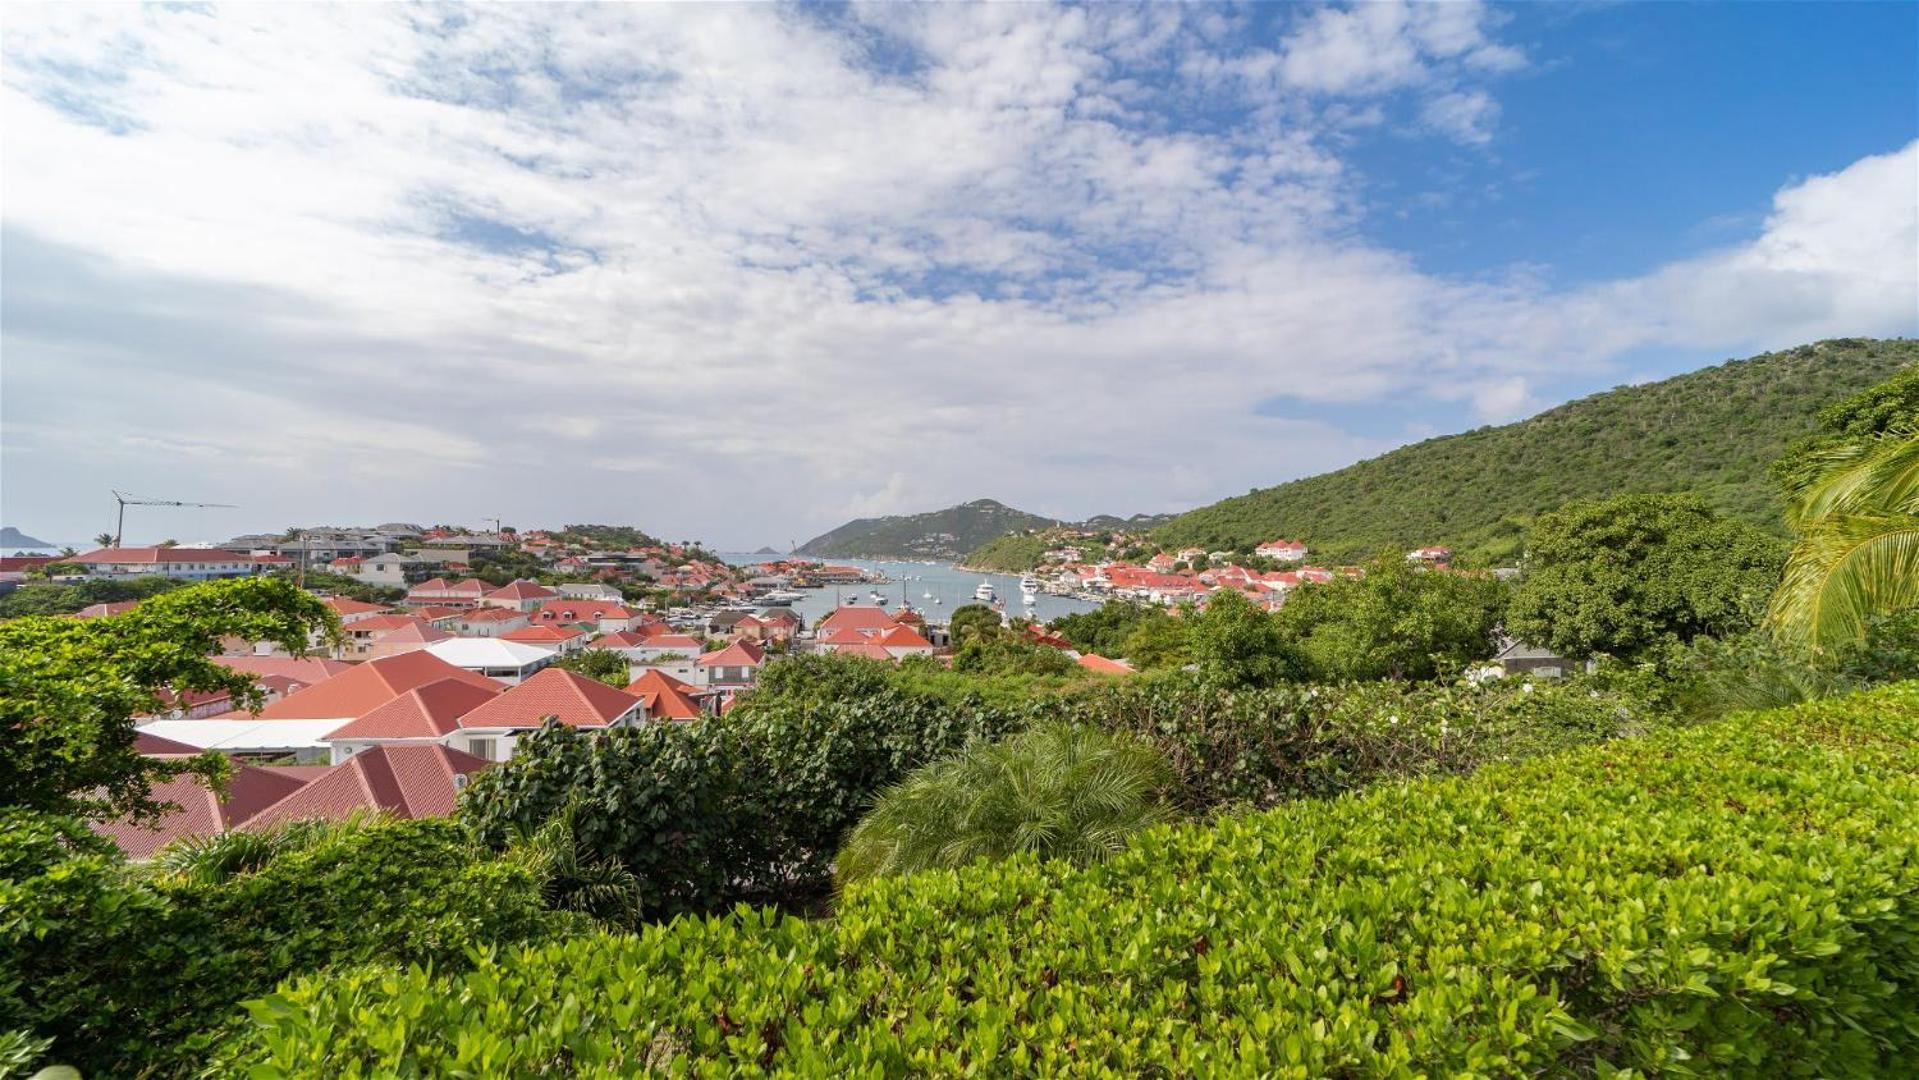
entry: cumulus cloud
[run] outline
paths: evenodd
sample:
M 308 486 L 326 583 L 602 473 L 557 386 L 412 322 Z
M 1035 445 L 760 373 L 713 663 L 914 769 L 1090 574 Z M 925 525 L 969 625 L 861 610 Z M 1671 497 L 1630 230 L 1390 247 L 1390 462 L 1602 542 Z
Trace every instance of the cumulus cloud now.
M 1491 78 L 1525 64 L 1483 7 L 1369 5 L 1308 11 L 1259 48 L 1243 48 L 1214 9 L 957 5 L 818 10 L 746 6 L 34 8 L 11 20 L 4 44 L 4 467 L 8 523 L 46 516 L 85 536 L 92 491 L 112 485 L 243 503 L 261 526 L 328 518 L 615 519 L 752 546 L 860 514 L 925 509 L 985 494 L 1059 517 L 1177 508 L 1348 461 L 1384 445 L 1325 423 L 1262 415 L 1259 402 L 1455 401 L 1498 420 L 1538 405 L 1539 383 L 1652 341 L 1726 348 L 1913 327 L 1913 148 L 1783 187 L 1757 240 L 1633 279 L 1557 292 L 1532 275 L 1462 282 L 1422 271 L 1408 255 L 1357 239 L 1366 197 L 1342 147 L 1395 94 L 1413 94 L 1424 126 L 1470 146 L 1497 139 Z

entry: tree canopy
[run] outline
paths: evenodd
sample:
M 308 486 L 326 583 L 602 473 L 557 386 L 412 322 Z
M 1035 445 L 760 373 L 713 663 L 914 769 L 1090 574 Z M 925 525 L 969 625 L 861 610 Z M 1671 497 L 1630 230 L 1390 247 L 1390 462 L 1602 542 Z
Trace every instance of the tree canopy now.
M 1298 588 L 1275 616 L 1280 630 L 1303 658 L 1307 677 L 1327 681 L 1364 680 L 1387 678 L 1428 679 L 1492 655 L 1495 631 L 1504 612 L 1507 588 L 1489 575 L 1430 570 L 1389 554 L 1371 562 L 1363 576 Z
M 95 619 L 32 616 L 0 623 L 0 745 L 5 745 L 7 769 L 0 770 L 0 805 L 89 817 L 154 815 L 167 807 L 152 798 L 151 784 L 190 771 L 216 780 L 224 775 L 224 760 L 215 754 L 179 762 L 145 757 L 136 752 L 134 717 L 162 709 L 161 692 L 227 691 L 239 707 L 256 706 L 261 698 L 250 677 L 212 661 L 225 637 L 274 642 L 292 653 L 306 650 L 312 633 L 338 634 L 337 618 L 318 599 L 283 580 L 256 578 L 187 586 L 146 600 L 127 613 Z
M 1686 495 L 1627 495 L 1605 500 L 1574 503 L 1541 517 L 1529 533 L 1524 572 L 1509 609 L 1507 625 L 1515 635 L 1570 657 L 1583 658 L 1599 653 L 1632 658 L 1669 643 L 1690 641 L 1701 635 L 1730 638 L 1751 629 L 1778 579 L 1784 558 L 1784 543 L 1746 524 L 1718 516 L 1698 497 Z

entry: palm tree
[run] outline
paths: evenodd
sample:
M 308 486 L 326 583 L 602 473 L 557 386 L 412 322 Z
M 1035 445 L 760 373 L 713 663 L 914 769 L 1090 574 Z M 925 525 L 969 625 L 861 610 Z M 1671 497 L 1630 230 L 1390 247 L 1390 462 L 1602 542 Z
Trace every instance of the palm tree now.
M 924 766 L 881 795 L 872 811 L 853 829 L 835 864 L 842 885 L 882 876 L 938 867 L 958 867 L 976 859 L 1028 852 L 1083 864 L 1100 861 L 1123 848 L 1131 833 L 1173 816 L 1165 797 L 1175 778 L 1172 769 L 1153 747 L 1134 738 L 1081 727 L 1051 726 L 1019 734 L 999 743 L 975 742 L 953 755 Z
M 1796 494 L 1790 517 L 1800 535 L 1770 608 L 1768 623 L 1783 638 L 1821 648 L 1864 639 L 1869 618 L 1919 604 L 1919 429 L 1905 427 L 1824 451 L 1815 458 Z
M 113 546 L 115 538 L 113 534 L 104 532 L 96 535 L 93 539 L 97 546 L 103 548 L 109 548 Z

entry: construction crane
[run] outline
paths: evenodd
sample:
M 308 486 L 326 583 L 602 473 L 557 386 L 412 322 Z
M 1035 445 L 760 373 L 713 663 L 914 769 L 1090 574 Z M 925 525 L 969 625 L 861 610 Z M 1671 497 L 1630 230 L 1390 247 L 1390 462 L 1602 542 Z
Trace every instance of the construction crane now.
M 218 504 L 183 501 L 139 498 L 114 489 L 113 494 L 118 505 L 118 512 L 113 546 L 117 549 L 122 546 L 125 509 L 128 505 L 144 506 L 158 506 L 196 508 L 238 508 L 230 504 Z

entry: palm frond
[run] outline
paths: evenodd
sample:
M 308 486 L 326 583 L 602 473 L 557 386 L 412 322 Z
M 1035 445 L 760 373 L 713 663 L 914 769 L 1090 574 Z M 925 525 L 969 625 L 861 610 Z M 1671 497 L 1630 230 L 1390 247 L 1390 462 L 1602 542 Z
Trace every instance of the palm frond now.
M 1870 515 L 1828 515 L 1809 523 L 1790 559 L 1781 585 L 1774 596 L 1768 616 L 1769 625 L 1782 637 L 1820 647 L 1863 640 L 1869 618 L 1919 604 L 1919 513 Z
M 1899 429 L 1868 439 L 1834 447 L 1813 458 L 1814 476 L 1797 491 L 1792 512 L 1793 521 L 1803 528 L 1832 515 L 1919 514 L 1919 431 Z

